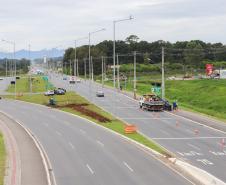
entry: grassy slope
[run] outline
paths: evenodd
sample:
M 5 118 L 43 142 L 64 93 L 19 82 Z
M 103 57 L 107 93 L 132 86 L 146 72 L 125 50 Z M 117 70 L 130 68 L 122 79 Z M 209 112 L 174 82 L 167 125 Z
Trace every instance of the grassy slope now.
M 179 106 L 186 108 L 212 116 L 222 119 L 226 119 L 226 80 L 215 80 L 204 79 L 200 80 L 182 80 L 178 81 L 172 80 L 173 81 L 166 80 L 166 97 L 171 101 L 178 100 Z M 146 93 L 151 92 L 151 85 L 150 78 L 146 77 L 141 77 L 137 83 L 137 93 L 141 95 Z M 127 83 L 126 90 L 133 91 L 133 82 L 129 82 L 131 83 Z M 112 82 L 107 82 L 106 85 L 112 86 Z M 124 90 L 124 82 L 121 82 L 121 83 Z
M 6 153 L 4 143 L 3 137 L 0 133 L 0 185 L 3 185 L 4 178 L 5 172 L 5 167 Z
M 69 92 L 64 95 L 55 96 L 55 100 L 57 101 L 57 105 L 63 105 L 69 103 L 73 103 L 78 104 L 85 103 L 89 104 L 86 108 L 87 108 L 100 114 L 112 120 L 111 122 L 104 123 L 100 122 L 93 118 L 85 115 L 77 111 L 67 107 L 68 108 L 60 108 L 61 110 L 84 117 L 101 125 L 115 131 L 143 144 L 163 154 L 167 153 L 158 145 L 152 141 L 137 133 L 131 134 L 125 134 L 124 131 L 124 127 L 125 123 L 120 120 L 117 119 L 110 114 L 104 111 L 98 107 L 93 104 L 91 104 L 87 100 L 76 94 L 72 92 Z M 50 97 L 45 96 L 41 94 L 35 94 L 31 95 L 26 95 L 16 98 L 19 100 L 35 103 L 40 104 L 47 105 Z M 6 96 L 4 97 L 10 98 L 14 98 L 14 96 Z
M 41 76 L 33 76 L 34 80 L 33 78 L 32 85 L 32 92 L 34 93 L 38 92 L 42 92 L 46 91 L 46 82 L 43 80 Z M 22 79 L 17 80 L 17 84 L 16 89 L 17 87 L 17 92 L 23 92 L 21 93 L 30 92 L 30 81 L 28 76 L 25 76 L 21 78 Z M 7 90 L 7 92 L 9 92 L 14 93 L 15 89 L 14 85 L 10 85 Z

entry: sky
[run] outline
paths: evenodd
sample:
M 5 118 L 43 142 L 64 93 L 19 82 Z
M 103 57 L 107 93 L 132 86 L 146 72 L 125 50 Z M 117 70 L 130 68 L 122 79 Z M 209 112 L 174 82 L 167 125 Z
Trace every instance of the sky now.
M 113 40 L 113 21 L 126 18 L 132 15 L 134 20 L 121 22 L 116 23 L 116 40 L 125 40 L 126 37 L 132 34 L 137 35 L 141 40 L 145 40 L 150 42 L 158 40 L 164 40 L 172 42 L 179 41 L 199 39 L 208 42 L 219 42 L 226 43 L 226 0 L 0 0 L 0 39 L 5 39 L 11 41 L 15 41 L 17 50 L 22 49 L 27 49 L 29 44 L 31 45 L 31 50 L 37 50 L 56 47 L 65 48 L 74 45 L 74 40 L 80 38 L 89 36 L 88 33 L 104 28 L 107 30 L 100 32 L 91 35 L 91 43 L 95 44 L 104 40 Z M 5 42 L 0 42 L 0 51 L 9 50 L 13 47 Z M 88 39 L 84 39 L 77 42 L 77 45 L 83 45 L 88 43 Z

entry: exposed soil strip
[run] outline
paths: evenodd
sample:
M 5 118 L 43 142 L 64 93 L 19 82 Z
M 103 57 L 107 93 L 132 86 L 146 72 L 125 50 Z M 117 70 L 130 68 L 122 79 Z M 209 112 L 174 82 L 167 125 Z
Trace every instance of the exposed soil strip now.
M 89 104 L 82 103 L 84 104 L 75 104 L 59 105 L 55 107 L 60 108 L 70 108 L 79 112 L 83 114 L 84 115 L 88 116 L 97 120 L 100 122 L 104 123 L 109 122 L 110 122 L 112 121 L 108 118 L 91 110 L 90 110 L 87 108 L 85 107 L 89 105 Z

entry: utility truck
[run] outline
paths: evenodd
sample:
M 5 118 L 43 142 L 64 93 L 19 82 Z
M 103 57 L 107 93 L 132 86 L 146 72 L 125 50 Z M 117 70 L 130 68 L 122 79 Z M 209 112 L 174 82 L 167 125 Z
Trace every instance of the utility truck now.
M 154 111 L 162 111 L 164 110 L 165 102 L 160 98 L 154 94 L 146 94 L 144 95 L 140 98 L 139 105 L 141 109 L 144 109 Z

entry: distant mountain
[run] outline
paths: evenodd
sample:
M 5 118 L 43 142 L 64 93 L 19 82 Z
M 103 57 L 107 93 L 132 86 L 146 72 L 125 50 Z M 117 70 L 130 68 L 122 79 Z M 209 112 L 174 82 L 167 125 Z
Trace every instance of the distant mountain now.
M 45 49 L 37 51 L 30 51 L 30 58 L 32 59 L 43 58 L 45 56 L 49 58 L 51 58 L 62 57 L 64 54 L 64 50 L 57 49 L 53 48 L 55 49 Z M 20 51 L 16 51 L 16 57 L 17 59 L 26 58 L 28 59 L 29 57 L 29 51 L 27 50 L 18 50 Z M 9 53 L 0 52 L 0 58 L 10 58 L 12 57 L 12 53 L 9 54 Z

